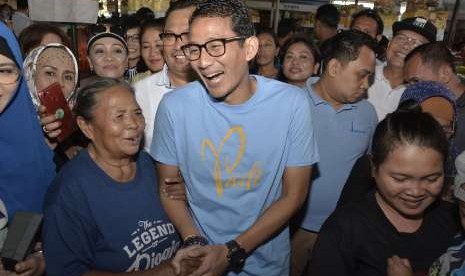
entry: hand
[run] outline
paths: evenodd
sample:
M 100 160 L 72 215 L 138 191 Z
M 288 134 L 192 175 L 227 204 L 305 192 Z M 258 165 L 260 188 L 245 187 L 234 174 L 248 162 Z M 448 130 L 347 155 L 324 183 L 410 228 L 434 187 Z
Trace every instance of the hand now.
M 176 254 L 172 261 L 172 264 L 175 271 L 176 275 L 180 275 L 180 264 L 182 260 L 189 259 L 201 259 L 201 265 L 189 276 L 216 276 L 223 275 L 227 268 L 228 264 L 227 256 L 228 252 L 226 245 L 208 245 L 206 246 L 193 246 L 179 250 Z
M 185 259 L 181 261 L 181 268 L 180 275 L 184 276 L 185 275 L 190 275 L 200 266 L 201 262 L 201 260 L 197 259 Z
M 162 193 L 167 197 L 174 200 L 181 200 L 185 201 L 187 200 L 186 196 L 186 192 L 183 178 L 180 174 L 179 176 L 171 178 L 166 178 L 164 182 L 164 186 L 162 190 Z
M 6 271 L 0 261 L 0 275 L 3 276 L 39 276 L 44 274 L 45 270 L 45 260 L 42 253 L 35 253 L 29 256 L 28 256 L 26 260 L 18 263 L 15 266 L 15 272 L 11 271 Z
M 396 255 L 395 255 L 390 258 L 388 258 L 387 263 L 387 276 L 414 276 L 412 268 L 408 259 L 403 259 Z
M 39 114 L 42 127 L 43 130 L 49 140 L 52 139 L 52 140 L 59 136 L 61 132 L 61 123 L 60 119 L 56 118 L 54 114 L 50 115 L 48 115 L 46 111 L 46 107 L 40 104 L 39 109 Z

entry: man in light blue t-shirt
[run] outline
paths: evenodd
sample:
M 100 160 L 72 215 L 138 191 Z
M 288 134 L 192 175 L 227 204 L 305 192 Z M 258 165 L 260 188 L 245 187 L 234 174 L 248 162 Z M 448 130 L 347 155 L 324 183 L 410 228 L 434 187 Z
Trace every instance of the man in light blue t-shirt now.
M 370 79 L 373 75 L 375 66 L 375 50 L 376 42 L 366 34 L 356 31 L 344 31 L 331 38 L 326 47 L 322 49 L 322 56 L 323 72 L 320 79 L 308 79 L 306 86 L 306 92 L 309 99 L 314 129 L 320 155 L 320 161 L 315 168 L 307 205 L 301 215 L 300 227 L 294 234 L 292 238 L 291 275 L 302 275 L 310 259 L 313 246 L 323 223 L 335 208 L 343 187 L 356 160 L 367 153 L 373 133 L 378 121 L 374 107 L 363 98 L 370 84 Z
M 310 108 L 304 91 L 286 84 L 265 78 L 248 74 L 248 63 L 257 53 L 258 45 L 246 6 L 241 0 L 207 0 L 201 2 L 192 16 L 190 24 L 189 43 L 181 48 L 201 80 L 175 90 L 165 95 L 157 111 L 151 154 L 156 161 L 162 190 L 166 179 L 180 174 L 184 177 L 188 202 L 172 200 L 162 192 L 161 199 L 169 217 L 183 238 L 185 249 L 179 251 L 173 262 L 176 267 L 183 258 L 197 257 L 201 260 L 197 274 L 221 275 L 232 271 L 244 275 L 280 276 L 289 274 L 289 236 L 287 226 L 289 220 L 305 201 L 310 181 L 311 167 L 318 159 L 312 126 Z

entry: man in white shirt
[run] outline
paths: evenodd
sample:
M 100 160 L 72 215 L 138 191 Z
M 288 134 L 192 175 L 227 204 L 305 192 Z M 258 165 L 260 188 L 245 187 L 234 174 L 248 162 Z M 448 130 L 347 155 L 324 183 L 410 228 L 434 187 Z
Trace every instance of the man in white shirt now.
M 437 30 L 432 22 L 421 17 L 415 17 L 406 19 L 394 23 L 393 30 L 394 35 L 387 48 L 386 53 L 387 62 L 376 66 L 374 82 L 368 91 L 368 101 L 372 103 L 375 108 L 378 118 L 381 121 L 389 113 L 393 112 L 397 107 L 401 96 L 405 88 L 403 85 L 404 81 L 404 61 L 406 56 L 415 48 L 421 45 L 429 42 L 436 41 L 436 36 Z
M 144 149 L 149 153 L 153 133 L 155 116 L 159 104 L 164 94 L 193 80 L 195 75 L 192 70 L 188 61 L 181 50 L 181 46 L 187 43 L 187 38 L 189 30 L 189 19 L 196 6 L 196 1 L 192 0 L 181 0 L 172 3 L 166 14 L 164 29 L 160 36 L 163 42 L 163 53 L 166 64 L 161 71 L 139 81 L 134 84 L 136 98 L 142 110 L 146 123 L 144 139 Z

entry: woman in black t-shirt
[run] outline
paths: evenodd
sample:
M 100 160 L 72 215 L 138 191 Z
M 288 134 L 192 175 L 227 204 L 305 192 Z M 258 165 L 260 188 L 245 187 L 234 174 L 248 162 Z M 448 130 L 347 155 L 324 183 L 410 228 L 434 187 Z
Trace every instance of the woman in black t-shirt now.
M 332 214 L 322 227 L 311 262 L 309 275 L 386 275 L 389 261 L 397 260 L 414 271 L 415 275 L 424 275 L 433 261 L 448 247 L 459 228 L 458 219 L 454 205 L 439 200 L 444 179 L 444 164 L 448 149 L 447 139 L 441 127 L 430 114 L 413 111 L 400 111 L 388 115 L 377 127 L 373 139 L 371 162 L 373 168 L 372 173 L 376 183 L 376 189 L 361 200 L 341 207 Z

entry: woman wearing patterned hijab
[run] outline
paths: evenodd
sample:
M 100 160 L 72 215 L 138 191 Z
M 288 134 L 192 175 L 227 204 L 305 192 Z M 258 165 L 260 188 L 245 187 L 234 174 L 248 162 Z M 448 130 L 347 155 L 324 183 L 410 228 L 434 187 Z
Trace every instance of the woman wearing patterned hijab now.
M 69 106 L 72 110 L 77 85 L 78 75 L 78 64 L 71 50 L 62 44 L 53 43 L 47 45 L 36 47 L 26 58 L 24 64 L 24 74 L 27 81 L 32 100 L 41 117 L 42 128 L 50 148 L 55 150 L 54 162 L 57 166 L 57 171 L 70 158 L 77 154 L 80 147 L 76 147 L 82 143 L 77 135 L 73 135 L 70 140 L 68 138 L 63 142 L 57 145 L 56 137 L 60 135 L 62 126 L 61 118 L 54 114 L 48 115 L 45 106 L 41 105 L 38 93 L 54 83 L 58 83 Z
M 37 92 L 42 90 L 57 81 L 60 85 L 66 100 L 72 105 L 72 99 L 76 89 L 78 77 L 78 64 L 71 50 L 62 44 L 53 43 L 44 46 L 40 46 L 31 51 L 29 55 L 25 58 L 24 65 L 24 74 L 27 81 L 29 90 L 34 104 L 37 109 L 40 104 Z

